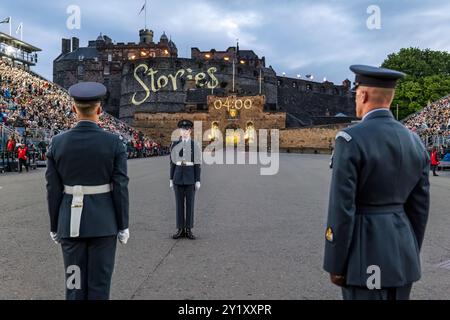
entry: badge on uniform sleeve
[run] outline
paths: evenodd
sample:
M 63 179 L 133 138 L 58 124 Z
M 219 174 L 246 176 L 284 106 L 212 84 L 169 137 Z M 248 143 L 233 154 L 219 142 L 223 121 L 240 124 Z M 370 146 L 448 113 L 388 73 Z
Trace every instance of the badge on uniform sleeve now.
M 334 150 L 330 159 L 330 169 L 333 169 L 334 161 Z
M 334 236 L 332 228 L 328 228 L 326 232 L 326 240 L 330 242 L 333 242 L 334 238 Z
M 351 134 L 350 136 L 347 132 L 341 131 L 337 134 L 336 139 L 336 140 L 341 137 L 342 138 L 346 140 L 348 142 L 350 142 L 352 139 Z

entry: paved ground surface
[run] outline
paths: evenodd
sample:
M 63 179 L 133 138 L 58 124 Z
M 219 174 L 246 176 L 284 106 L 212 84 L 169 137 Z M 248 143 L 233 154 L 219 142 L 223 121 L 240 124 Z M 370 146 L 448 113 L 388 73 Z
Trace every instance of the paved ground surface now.
M 204 166 L 203 187 L 198 196 L 195 234 L 200 238 L 194 242 L 184 240 L 174 241 L 169 238 L 174 230 L 175 211 L 173 195 L 168 188 L 168 158 L 130 161 L 131 225 L 132 238 L 127 246 L 119 246 L 112 291 L 112 299 L 340 299 L 340 291 L 328 283 L 327 275 L 321 270 L 329 180 L 328 157 L 322 156 L 281 154 L 279 175 L 269 177 L 260 176 L 258 166 Z M 64 299 L 64 278 L 60 248 L 49 240 L 45 196 L 44 169 L 28 174 L 0 175 L 0 299 Z M 432 207 L 430 222 L 423 250 L 423 279 L 414 287 L 413 299 L 450 299 L 450 271 L 436 266 L 450 259 L 450 174 L 446 174 L 432 179 Z

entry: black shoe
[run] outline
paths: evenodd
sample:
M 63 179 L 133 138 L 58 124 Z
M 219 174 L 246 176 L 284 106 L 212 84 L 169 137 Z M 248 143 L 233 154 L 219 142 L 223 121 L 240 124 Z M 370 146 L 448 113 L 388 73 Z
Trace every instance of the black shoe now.
M 193 234 L 191 230 L 192 229 L 186 229 L 186 238 L 187 238 L 191 240 L 195 240 L 196 238 Z
M 176 240 L 181 238 L 185 236 L 185 231 L 182 229 L 178 229 L 178 232 L 171 237 Z
M 432 176 L 438 177 L 440 175 L 435 174 Z

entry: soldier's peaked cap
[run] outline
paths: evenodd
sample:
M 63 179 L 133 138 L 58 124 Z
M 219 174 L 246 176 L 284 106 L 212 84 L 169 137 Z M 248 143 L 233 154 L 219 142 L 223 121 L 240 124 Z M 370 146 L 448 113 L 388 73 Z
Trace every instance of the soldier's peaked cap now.
M 404 78 L 406 74 L 398 71 L 385 68 L 369 66 L 365 65 L 351 65 L 350 70 L 356 74 L 354 91 L 358 86 L 373 87 L 395 89 L 398 80 Z
M 70 87 L 69 92 L 70 96 L 76 101 L 81 102 L 92 102 L 101 101 L 105 97 L 107 92 L 107 88 L 103 84 L 95 82 L 81 82 Z
M 183 120 L 178 123 L 178 128 L 183 129 L 192 129 L 194 126 L 193 122 L 188 120 Z

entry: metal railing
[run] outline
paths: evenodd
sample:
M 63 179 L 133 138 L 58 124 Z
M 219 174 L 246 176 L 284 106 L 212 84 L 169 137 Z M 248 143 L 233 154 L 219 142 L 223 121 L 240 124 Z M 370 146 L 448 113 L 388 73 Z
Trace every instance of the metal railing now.
M 422 137 L 422 140 L 426 148 L 430 148 L 435 147 L 447 149 L 450 148 L 450 135 L 436 135 L 430 136 L 426 135 L 428 136 Z
M 1 125 L 0 123 L 0 172 L 4 172 L 7 165 L 8 160 L 7 149 L 7 143 L 10 136 L 13 135 L 13 131 L 7 127 L 2 123 Z
M 3 124 L 0 124 L 0 149 L 1 151 L 6 144 L 9 137 L 15 134 L 13 130 L 2 123 Z

